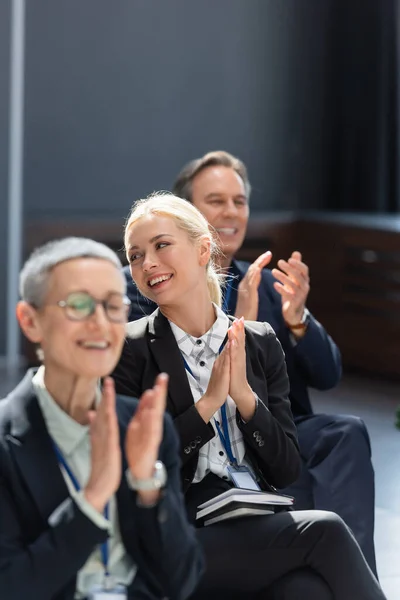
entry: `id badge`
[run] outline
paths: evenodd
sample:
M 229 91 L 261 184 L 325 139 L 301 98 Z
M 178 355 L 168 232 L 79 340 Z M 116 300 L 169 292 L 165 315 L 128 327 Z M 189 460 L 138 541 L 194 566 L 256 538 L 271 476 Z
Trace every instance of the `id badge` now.
M 125 586 L 121 585 L 113 585 L 113 587 L 98 585 L 91 588 L 88 598 L 88 600 L 127 600 L 127 590 Z
M 261 491 L 260 487 L 256 481 L 250 469 L 246 466 L 236 466 L 229 465 L 227 468 L 230 476 L 235 486 L 235 487 L 254 491 Z

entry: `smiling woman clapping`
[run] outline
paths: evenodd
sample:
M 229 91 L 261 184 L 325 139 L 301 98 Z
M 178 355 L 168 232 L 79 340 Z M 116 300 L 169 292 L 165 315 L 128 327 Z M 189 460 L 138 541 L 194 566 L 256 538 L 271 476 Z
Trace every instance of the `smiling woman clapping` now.
M 113 375 L 117 390 L 125 394 L 137 395 L 150 385 L 161 371 L 170 376 L 167 403 L 180 438 L 183 483 L 188 514 L 194 521 L 198 505 L 232 488 L 235 482 L 246 480 L 245 487 L 258 485 L 263 489 L 287 486 L 297 478 L 301 466 L 295 427 L 288 398 L 289 388 L 283 351 L 271 327 L 265 323 L 231 319 L 221 309 L 221 285 L 214 264 L 216 245 L 206 220 L 192 204 L 168 194 L 156 194 L 133 205 L 125 230 L 125 246 L 132 277 L 141 293 L 158 304 L 159 308 L 152 315 L 127 324 L 127 336 L 121 358 Z M 332 513 L 321 511 L 297 511 L 222 521 L 196 530 L 205 550 L 207 570 L 194 599 L 222 598 L 250 600 L 305 597 L 309 600 L 355 600 L 382 600 L 384 595 L 369 569 L 355 540 L 341 519 Z
M 20 384 L 0 405 L 0 591 L 4 600 L 66 600 L 89 598 L 95 600 L 113 592 L 112 598 L 185 599 L 191 594 L 202 572 L 201 554 L 192 529 L 185 518 L 179 479 L 179 461 L 173 425 L 164 416 L 168 376 L 160 374 L 151 388 L 143 392 L 140 403 L 133 399 L 115 395 L 113 380 L 108 376 L 118 360 L 123 342 L 128 305 L 119 259 L 108 247 L 88 239 L 68 238 L 45 245 L 35 251 L 25 264 L 20 276 L 21 301 L 17 307 L 18 320 L 25 335 L 39 346 L 43 365 L 37 370 L 30 370 Z M 102 390 L 98 386 L 99 378 L 105 378 Z

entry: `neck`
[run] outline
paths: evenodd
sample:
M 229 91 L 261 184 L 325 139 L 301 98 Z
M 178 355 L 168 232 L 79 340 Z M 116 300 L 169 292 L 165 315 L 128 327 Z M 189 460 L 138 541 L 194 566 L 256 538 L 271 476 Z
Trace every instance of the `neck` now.
M 193 297 L 187 298 L 183 298 L 179 305 L 169 306 L 160 306 L 160 310 L 168 320 L 174 323 L 185 332 L 194 337 L 200 337 L 208 331 L 216 320 L 216 316 L 214 307 L 212 303 L 207 289 L 201 293 L 197 290 Z
M 86 426 L 89 422 L 88 414 L 90 410 L 94 408 L 94 404 L 96 396 L 97 383 L 97 379 L 61 374 L 45 367 L 44 382 L 47 390 L 51 396 L 64 412 L 68 414 L 75 421 Z

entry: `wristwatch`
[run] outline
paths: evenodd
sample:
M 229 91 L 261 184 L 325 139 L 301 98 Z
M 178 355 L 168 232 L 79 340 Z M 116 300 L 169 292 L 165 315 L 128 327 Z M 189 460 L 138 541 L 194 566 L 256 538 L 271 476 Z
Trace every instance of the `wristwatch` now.
M 295 324 L 291 324 L 287 322 L 285 322 L 286 326 L 290 329 L 296 331 L 304 331 L 308 326 L 310 319 L 310 314 L 309 309 L 305 308 L 301 319 L 299 323 Z
M 137 491 L 151 491 L 158 490 L 164 487 L 167 481 L 167 473 L 166 469 L 164 465 L 161 461 L 157 460 L 155 464 L 154 470 L 153 477 L 146 479 L 137 479 L 128 468 L 126 475 L 128 483 L 131 489 Z

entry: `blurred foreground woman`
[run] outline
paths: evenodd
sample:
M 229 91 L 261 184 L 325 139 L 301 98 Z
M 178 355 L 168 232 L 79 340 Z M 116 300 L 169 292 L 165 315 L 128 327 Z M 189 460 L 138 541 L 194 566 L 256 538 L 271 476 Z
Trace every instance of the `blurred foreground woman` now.
M 117 363 L 123 343 L 128 305 L 119 259 L 108 247 L 88 239 L 67 238 L 44 245 L 31 255 L 20 274 L 21 301 L 17 306 L 17 317 L 25 336 L 40 347 L 43 364 L 38 370 L 29 370 L 20 384 L 0 404 L 0 597 L 5 600 L 140 599 L 185 599 L 192 593 L 202 573 L 202 557 L 193 529 L 187 522 L 180 486 L 177 441 L 172 423 L 164 414 L 168 377 L 163 374 L 158 375 L 153 388 L 144 392 L 140 401 L 115 395 L 113 380 L 108 376 Z M 105 378 L 102 390 L 98 385 L 99 378 Z
M 182 476 L 187 512 L 194 521 L 198 505 L 217 496 L 245 479 L 244 489 L 254 484 L 267 491 L 270 485 L 283 488 L 297 479 L 300 467 L 299 448 L 288 396 L 289 386 L 283 351 L 271 327 L 265 323 L 231 319 L 221 311 L 221 289 L 213 258 L 216 246 L 205 218 L 192 204 L 171 195 L 156 194 L 135 204 L 126 224 L 125 246 L 132 276 L 140 292 L 158 304 L 159 308 L 151 315 L 127 324 L 127 339 L 114 375 L 117 392 L 137 396 L 163 371 L 169 374 L 167 408 L 173 418 L 181 441 Z M 198 600 L 215 598 L 253 600 L 306 598 L 310 600 L 382 600 L 384 596 L 349 529 L 336 514 L 324 511 L 295 511 L 221 521 L 196 530 L 206 555 L 206 572 L 194 597 Z

